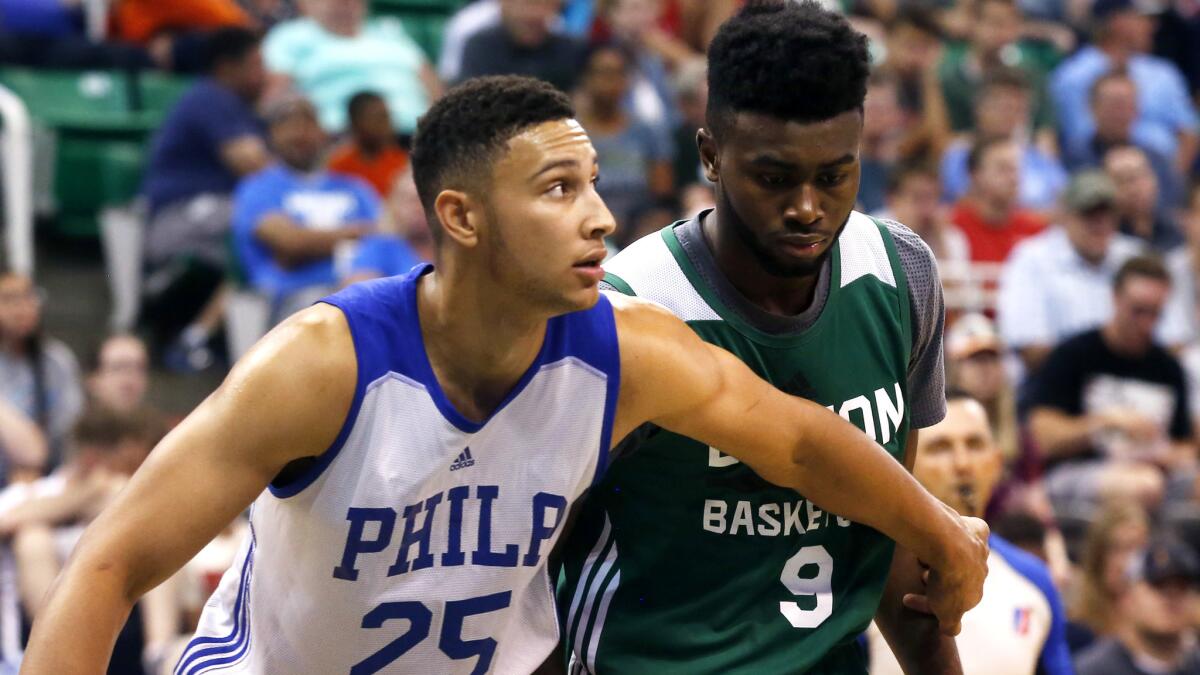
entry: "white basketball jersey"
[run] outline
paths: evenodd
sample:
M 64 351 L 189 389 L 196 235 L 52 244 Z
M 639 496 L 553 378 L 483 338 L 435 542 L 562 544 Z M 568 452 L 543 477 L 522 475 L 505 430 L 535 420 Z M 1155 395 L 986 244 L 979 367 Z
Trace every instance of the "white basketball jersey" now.
M 273 485 L 252 506 L 250 538 L 203 612 L 198 632 L 176 666 L 176 675 L 208 673 L 302 674 L 437 673 L 528 673 L 541 664 L 558 644 L 558 622 L 545 560 L 559 534 L 569 506 L 603 473 L 619 382 L 619 359 L 611 306 L 603 296 L 595 308 L 551 319 L 540 355 L 501 406 L 480 425 L 462 417 L 442 393 L 427 359 L 416 311 L 417 278 L 433 268 L 423 265 L 407 275 L 355 285 L 325 300 L 346 314 L 357 354 L 358 384 L 351 410 L 336 442 L 303 476 L 284 485 Z

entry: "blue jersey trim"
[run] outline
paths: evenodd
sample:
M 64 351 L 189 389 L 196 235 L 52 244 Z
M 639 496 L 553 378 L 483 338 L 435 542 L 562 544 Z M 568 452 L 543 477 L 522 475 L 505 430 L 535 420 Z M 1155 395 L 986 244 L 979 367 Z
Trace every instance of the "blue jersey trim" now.
M 233 608 L 234 622 L 233 630 L 228 635 L 220 637 L 196 637 L 187 646 L 173 672 L 177 675 L 194 675 L 200 669 L 215 665 L 216 661 L 202 662 L 206 657 L 223 656 L 234 652 L 239 659 L 249 645 L 249 622 L 247 597 L 252 575 L 254 544 L 253 535 L 243 564 L 238 594 Z M 195 651 L 192 649 L 203 645 L 216 645 Z
M 612 447 L 612 432 L 620 388 L 621 376 L 619 338 L 616 330 L 615 319 L 610 301 L 601 292 L 597 306 L 590 312 L 598 328 L 590 333 L 593 339 L 600 343 L 595 357 L 597 361 L 596 365 L 607 375 L 607 388 L 598 459 L 592 485 L 598 483 L 606 471 Z
M 1038 673 L 1049 675 L 1073 675 L 1074 671 L 1066 639 L 1066 618 L 1060 595 L 1054 585 L 1048 569 L 1042 560 L 994 534 L 989 537 L 989 546 L 1022 576 L 1036 586 L 1046 599 L 1051 611 L 1051 626 L 1039 656 L 1038 665 Z

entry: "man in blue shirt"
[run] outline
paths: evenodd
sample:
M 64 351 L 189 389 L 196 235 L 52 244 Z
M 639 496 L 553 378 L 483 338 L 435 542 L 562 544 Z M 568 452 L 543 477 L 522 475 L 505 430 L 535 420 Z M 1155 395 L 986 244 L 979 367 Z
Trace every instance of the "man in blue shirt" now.
M 373 188 L 358 178 L 332 173 L 319 166 L 326 137 L 319 124 L 316 108 L 305 99 L 295 96 L 277 102 L 268 113 L 271 146 L 282 161 L 242 181 L 234 196 L 233 231 L 236 254 L 248 286 L 271 299 L 274 322 L 332 291 L 338 282 L 333 259 L 344 243 L 353 242 L 375 231 L 381 207 Z
M 1196 155 L 1200 122 L 1183 76 L 1172 62 L 1147 54 L 1152 46 L 1155 22 L 1146 12 L 1153 11 L 1140 0 L 1097 0 L 1092 8 L 1098 27 L 1094 44 L 1083 48 L 1057 68 L 1052 77 L 1050 88 L 1058 116 L 1065 150 L 1071 155 L 1092 138 L 1095 128 L 1089 104 L 1089 95 L 1093 83 L 1107 72 L 1124 69 L 1137 85 L 1139 111 L 1138 125 L 1143 140 L 1155 151 L 1171 158 L 1177 170 L 1185 174 Z
M 254 107 L 265 86 L 266 78 L 258 35 L 242 28 L 229 28 L 216 31 L 209 42 L 210 75 L 200 80 L 178 100 L 153 141 L 142 190 L 149 204 L 150 218 L 146 233 L 147 291 L 144 316 L 154 327 L 160 341 L 181 335 L 172 351 L 182 356 L 173 360 L 183 367 L 195 356 L 193 367 L 203 367 L 208 358 L 202 347 L 220 324 L 220 296 L 216 291 L 225 275 L 231 194 L 240 177 L 262 169 L 271 161 Z

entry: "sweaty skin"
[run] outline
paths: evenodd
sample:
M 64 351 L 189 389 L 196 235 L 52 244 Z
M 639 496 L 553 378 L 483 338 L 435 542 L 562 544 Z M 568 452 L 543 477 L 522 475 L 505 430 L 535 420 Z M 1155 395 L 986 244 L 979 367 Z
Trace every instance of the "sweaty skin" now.
M 331 305 L 319 304 L 294 315 L 270 333 L 236 365 L 225 382 L 158 446 L 113 504 L 90 526 L 56 585 L 32 634 L 21 672 L 50 675 L 103 674 L 118 631 L 136 599 L 171 575 L 260 495 L 269 482 L 291 461 L 320 455 L 334 439 L 349 410 L 357 378 L 353 341 L 343 314 Z M 925 595 L 909 600 L 935 613 L 946 632 L 957 633 L 960 615 L 979 601 L 986 569 L 986 524 L 950 513 L 916 483 L 903 467 L 860 431 L 825 408 L 774 390 L 731 354 L 702 342 L 687 326 L 661 308 L 637 299 L 612 297 L 623 369 L 613 434 L 614 442 L 647 421 L 725 449 L 769 480 L 799 490 L 822 508 L 877 528 L 913 552 L 931 568 Z M 531 364 L 550 316 L 593 306 L 598 297 L 598 262 L 604 236 L 613 230 L 612 218 L 594 189 L 595 152 L 577 124 L 564 120 L 539 124 L 513 137 L 493 166 L 487 201 L 468 189 L 443 189 L 433 204 L 443 230 L 437 271 L 423 277 L 417 293 L 421 328 L 438 381 L 458 409 L 481 420 Z

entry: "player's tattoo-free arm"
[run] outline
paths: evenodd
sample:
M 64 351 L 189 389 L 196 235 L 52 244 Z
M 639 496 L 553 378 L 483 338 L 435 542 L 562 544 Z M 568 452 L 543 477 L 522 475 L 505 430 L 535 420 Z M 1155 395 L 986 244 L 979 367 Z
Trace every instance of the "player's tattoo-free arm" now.
M 613 434 L 619 439 L 645 420 L 705 443 L 740 459 L 767 481 L 795 489 L 826 511 L 875 528 L 909 549 L 931 568 L 925 601 L 945 633 L 957 634 L 961 614 L 979 601 L 986 572 L 987 526 L 976 519 L 963 519 L 945 507 L 920 486 L 901 464 L 859 430 L 819 404 L 782 393 L 759 378 L 732 354 L 701 341 L 688 327 L 665 310 L 645 301 L 612 295 L 621 343 L 622 386 Z
M 903 599 L 907 594 L 923 594 L 922 569 L 916 556 L 902 547 L 896 547 L 888 578 L 875 619 L 876 624 L 904 672 L 913 675 L 963 675 L 955 639 L 940 632 L 936 617 L 904 607 Z M 918 430 L 909 431 L 905 447 L 905 468 L 911 473 L 916 460 Z
M 175 572 L 252 502 L 289 461 L 322 453 L 336 436 L 352 401 L 357 369 L 348 328 L 339 310 L 320 304 L 298 314 L 274 330 L 235 367 L 223 385 L 161 442 L 113 504 L 90 526 L 51 591 L 42 615 L 36 620 L 21 672 L 31 675 L 87 675 L 104 673 L 117 635 L 136 599 Z

